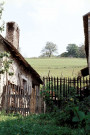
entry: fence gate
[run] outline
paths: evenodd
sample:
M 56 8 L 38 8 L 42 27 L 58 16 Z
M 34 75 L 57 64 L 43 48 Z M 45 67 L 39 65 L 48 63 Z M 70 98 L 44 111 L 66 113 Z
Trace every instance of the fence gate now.
M 41 113 L 41 102 L 40 91 L 39 86 L 35 86 L 35 88 L 27 90 L 21 89 L 20 86 L 17 86 L 13 84 L 11 84 L 7 86 L 4 86 L 2 95 L 2 99 L 1 103 L 2 109 L 5 109 L 7 113 L 11 112 L 10 113 L 14 112 L 14 113 L 16 112 L 17 114 L 17 112 L 23 115 L 24 116 L 26 116 L 30 114 L 31 113 Z
M 31 93 L 26 90 L 21 89 L 19 86 L 13 85 L 7 85 L 9 86 L 4 86 L 2 97 L 2 101 L 1 105 L 2 103 L 2 108 L 3 108 L 8 112 L 18 112 L 23 115 L 25 116 L 29 114 L 30 112 L 30 94 L 28 93 Z

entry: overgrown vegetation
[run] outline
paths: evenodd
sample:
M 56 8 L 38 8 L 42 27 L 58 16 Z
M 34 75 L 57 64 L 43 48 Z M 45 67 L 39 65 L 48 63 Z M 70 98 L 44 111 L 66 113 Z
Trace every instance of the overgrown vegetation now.
M 54 99 L 50 96 L 48 84 L 45 88 L 44 92 L 43 90 L 42 93 L 43 97 L 46 103 L 47 108 L 46 111 L 51 117 L 52 118 L 53 118 L 56 125 L 62 127 L 67 127 L 67 129 L 69 128 L 74 130 L 77 131 L 77 134 L 82 135 L 89 135 L 90 131 L 90 98 L 89 94 L 87 97 L 77 97 L 77 95 L 75 95 L 74 90 L 73 88 L 72 91 L 70 95 L 69 94 L 68 98 L 62 97 L 60 101 L 59 100 L 60 104 L 60 108 L 56 107 L 54 103 Z M 88 89 L 89 91 L 89 86 Z M 70 134 L 72 134 L 71 132 Z
M 48 90 L 48 84 L 46 88 L 45 86 L 45 91 L 42 93 L 41 93 L 45 100 L 47 105 L 47 110 L 46 114 L 31 114 L 30 116 L 26 117 L 22 117 L 21 115 L 17 114 L 5 114 L 4 112 L 0 114 L 0 135 L 8 135 L 6 134 L 15 135 L 89 135 L 90 131 L 90 96 L 84 97 L 80 99 L 77 97 L 76 96 L 73 90 L 74 90 L 72 87 L 71 91 L 72 91 L 69 97 L 67 98 L 61 98 L 60 104 L 61 104 L 60 108 L 57 107 L 54 103 L 52 99 L 49 95 Z
M 85 100 L 88 102 L 80 102 L 76 99 L 72 98 L 68 99 L 68 102 L 67 102 L 63 100 L 63 109 L 59 109 L 55 106 L 54 106 L 52 111 L 45 114 L 34 114 L 27 117 L 22 117 L 21 115 L 17 114 L 10 114 L 6 115 L 4 112 L 0 114 L 0 135 L 8 135 L 6 134 L 15 135 L 89 135 L 90 131 L 90 111 L 89 113 L 90 106 L 89 102 L 90 102 L 88 99 L 90 98 L 90 96 L 82 100 L 85 101 Z M 82 109 L 83 107 L 87 109 L 83 110 Z M 49 107 L 51 107 L 50 105 L 49 103 Z

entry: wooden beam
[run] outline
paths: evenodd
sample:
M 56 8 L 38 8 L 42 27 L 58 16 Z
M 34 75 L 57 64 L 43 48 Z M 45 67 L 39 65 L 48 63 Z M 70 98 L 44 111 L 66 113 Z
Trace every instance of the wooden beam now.
M 89 74 L 90 77 L 90 16 L 88 16 L 88 42 L 89 40 L 88 47 L 89 51 L 88 58 L 88 62 Z

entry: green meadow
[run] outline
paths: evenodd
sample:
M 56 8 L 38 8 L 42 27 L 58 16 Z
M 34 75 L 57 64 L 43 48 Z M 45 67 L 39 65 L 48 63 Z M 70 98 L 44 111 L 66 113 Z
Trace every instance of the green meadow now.
M 87 60 L 84 58 L 26 58 L 26 59 L 31 66 L 39 73 L 41 77 L 46 76 L 48 76 L 49 73 L 49 76 L 58 77 L 56 76 L 61 77 L 75 77 L 77 76 L 79 71 L 85 67 L 87 66 Z

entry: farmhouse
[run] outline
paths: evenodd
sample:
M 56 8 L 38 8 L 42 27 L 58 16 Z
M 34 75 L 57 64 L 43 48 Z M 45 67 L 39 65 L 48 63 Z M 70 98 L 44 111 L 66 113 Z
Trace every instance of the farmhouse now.
M 10 53 L 10 57 L 13 61 L 12 65 L 10 66 L 12 67 L 10 67 L 14 74 L 13 76 L 9 76 L 8 74 L 8 83 L 13 84 L 17 85 L 15 86 L 20 86 L 23 90 L 27 90 L 29 94 L 33 92 L 31 91 L 37 89 L 38 94 L 39 93 L 39 89 L 40 85 L 41 84 L 43 83 L 39 75 L 28 63 L 20 53 L 19 50 L 19 30 L 20 32 L 18 25 L 14 22 L 8 22 L 6 26 L 6 38 L 2 37 L 2 35 L 0 35 L 0 53 L 5 52 L 5 51 Z M 6 84 L 5 74 L 0 74 L 0 96 L 1 96 L 3 92 L 3 88 Z M 0 67 L 2 64 L 3 63 L 0 63 Z M 0 103 L 1 105 L 1 101 L 0 99 Z

